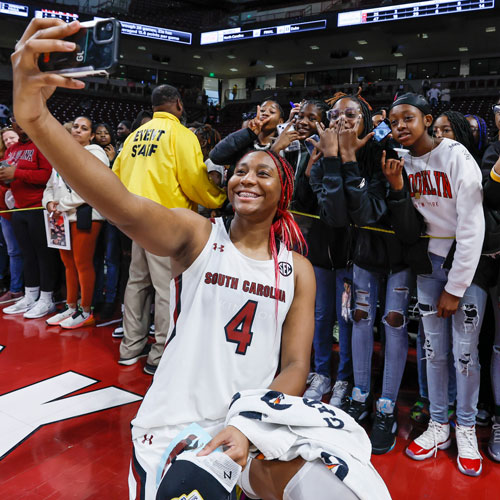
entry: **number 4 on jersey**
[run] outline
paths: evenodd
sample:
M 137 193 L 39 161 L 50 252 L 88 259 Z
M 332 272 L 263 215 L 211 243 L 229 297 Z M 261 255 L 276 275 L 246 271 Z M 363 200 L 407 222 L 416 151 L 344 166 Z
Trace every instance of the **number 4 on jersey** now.
M 253 334 L 252 327 L 257 307 L 257 301 L 248 300 L 245 304 L 227 324 L 225 327 L 226 338 L 228 342 L 232 342 L 237 344 L 236 353 L 238 354 L 245 355 L 248 347 L 251 343 Z

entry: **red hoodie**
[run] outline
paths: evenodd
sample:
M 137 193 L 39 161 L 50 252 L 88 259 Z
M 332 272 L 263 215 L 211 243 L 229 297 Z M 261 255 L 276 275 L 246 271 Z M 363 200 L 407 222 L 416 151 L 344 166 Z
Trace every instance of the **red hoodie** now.
M 14 179 L 7 185 L 12 191 L 16 208 L 24 208 L 41 206 L 42 197 L 47 182 L 50 177 L 52 170 L 51 166 L 32 141 L 24 143 L 19 142 L 9 147 L 6 152 L 4 158 L 8 163 L 17 167 L 14 175 Z

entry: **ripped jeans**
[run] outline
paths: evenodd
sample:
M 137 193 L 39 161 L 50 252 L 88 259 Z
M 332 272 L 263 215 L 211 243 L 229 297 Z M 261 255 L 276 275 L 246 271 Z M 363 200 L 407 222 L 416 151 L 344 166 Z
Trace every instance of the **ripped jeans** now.
M 381 397 L 396 401 L 407 358 L 408 346 L 407 323 L 407 312 L 410 295 L 412 276 L 409 268 L 399 272 L 387 275 L 385 310 L 383 320 L 386 334 L 385 357 L 382 392 Z M 373 349 L 373 331 L 378 295 L 379 284 L 383 276 L 378 273 L 371 272 L 354 265 L 353 277 L 354 294 L 352 340 L 354 381 L 356 386 L 364 392 L 370 391 L 371 381 L 371 365 Z M 366 317 L 356 321 L 357 312 L 365 313 Z M 396 325 L 398 318 L 401 325 Z
M 437 318 L 437 304 L 447 282 L 448 270 L 442 268 L 445 258 L 430 253 L 433 270 L 432 274 L 417 276 L 417 286 L 419 307 L 424 329 L 425 339 L 424 349 L 426 353 L 427 365 L 427 375 L 431 418 L 441 424 L 448 423 L 448 353 L 452 347 L 455 364 L 457 387 L 457 423 L 469 427 L 475 425 L 480 378 L 480 368 L 478 354 L 478 341 L 487 298 L 487 293 L 474 283 L 468 288 L 460 302 L 456 313 L 449 318 Z

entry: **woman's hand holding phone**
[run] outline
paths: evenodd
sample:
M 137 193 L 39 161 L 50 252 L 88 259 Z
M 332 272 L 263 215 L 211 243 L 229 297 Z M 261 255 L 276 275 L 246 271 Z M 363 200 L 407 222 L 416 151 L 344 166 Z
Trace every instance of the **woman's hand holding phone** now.
M 18 123 L 29 133 L 28 126 L 35 122 L 43 123 L 44 119 L 50 115 L 45 102 L 53 93 L 57 87 L 72 89 L 81 89 L 85 87 L 84 82 L 52 73 L 42 73 L 38 66 L 38 58 L 41 54 L 56 52 L 71 52 L 75 50 L 75 44 L 61 40 L 75 33 L 81 28 L 78 20 L 68 24 L 61 20 L 52 18 L 33 19 L 16 45 L 15 50 L 11 57 L 13 74 L 13 80 L 14 112 Z

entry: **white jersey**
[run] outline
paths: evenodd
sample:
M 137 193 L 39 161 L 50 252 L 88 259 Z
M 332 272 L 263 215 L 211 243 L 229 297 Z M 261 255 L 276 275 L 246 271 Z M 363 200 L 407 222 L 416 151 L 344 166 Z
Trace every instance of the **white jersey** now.
M 210 236 L 203 250 L 190 267 L 171 281 L 170 328 L 164 352 L 150 388 L 147 392 L 133 424 L 133 437 L 140 435 L 143 430 L 166 426 L 177 426 L 194 422 L 211 422 L 225 418 L 232 396 L 238 391 L 268 387 L 275 376 L 278 367 L 281 344 L 282 326 L 294 297 L 293 253 L 281 244 L 278 257 L 279 279 L 277 289 L 274 260 L 259 261 L 243 255 L 232 243 L 221 218 L 215 220 Z

